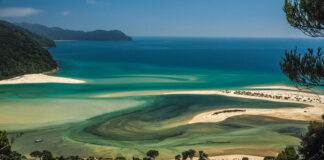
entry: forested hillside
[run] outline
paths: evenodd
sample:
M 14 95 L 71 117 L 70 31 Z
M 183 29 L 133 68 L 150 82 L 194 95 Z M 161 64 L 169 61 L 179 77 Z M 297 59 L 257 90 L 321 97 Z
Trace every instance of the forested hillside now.
M 0 79 L 6 79 L 25 74 L 46 72 L 58 68 L 56 63 L 48 51 L 41 46 L 33 37 L 25 33 L 25 32 L 9 23 L 1 21 L 0 26 Z
M 56 47 L 56 46 L 55 42 L 37 34 L 29 31 L 23 28 L 11 23 L 5 21 L 1 21 L 0 19 L 0 24 L 1 24 L 10 28 L 20 31 L 24 33 L 30 37 L 34 40 L 36 41 L 43 47 L 49 48 L 50 47 Z

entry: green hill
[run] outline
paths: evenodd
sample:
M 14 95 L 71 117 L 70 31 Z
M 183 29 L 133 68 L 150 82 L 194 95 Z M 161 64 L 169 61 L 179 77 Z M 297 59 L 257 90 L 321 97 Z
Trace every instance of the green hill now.
M 36 40 L 34 36 L 32 36 L 24 31 L 20 27 L 16 27 L 9 23 L 4 21 L 0 21 L 0 79 L 6 79 L 25 74 L 40 73 L 50 71 L 57 68 L 57 64 L 56 63 L 48 51 L 41 46 L 40 39 Z
M 108 31 L 104 30 L 98 30 L 87 32 L 82 31 L 68 30 L 57 27 L 49 27 L 42 25 L 38 24 L 22 23 L 17 23 L 17 25 L 29 31 L 45 37 L 51 40 L 85 40 L 106 41 L 130 41 L 133 39 L 122 32 L 118 30 L 112 30 Z
M 52 47 L 56 47 L 56 46 L 55 42 L 35 33 L 28 31 L 28 30 L 14 24 L 4 21 L 1 21 L 0 19 L 0 24 L 1 24 L 19 31 L 23 32 L 34 40 L 38 42 L 42 47 L 48 48 Z

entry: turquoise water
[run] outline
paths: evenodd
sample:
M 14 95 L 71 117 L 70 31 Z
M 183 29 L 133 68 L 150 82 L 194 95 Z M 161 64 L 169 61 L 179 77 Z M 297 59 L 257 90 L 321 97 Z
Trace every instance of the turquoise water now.
M 152 148 L 162 151 L 162 157 L 171 157 L 186 149 L 204 149 L 212 155 L 217 154 L 247 153 L 251 154 L 266 155 L 274 154 L 286 145 L 296 145 L 299 141 L 298 136 L 305 130 L 307 123 L 257 116 L 244 116 L 234 117 L 220 123 L 210 124 L 190 124 L 185 123 L 195 115 L 202 112 L 222 108 L 242 107 L 259 108 L 304 107 L 304 105 L 241 99 L 220 96 L 194 95 L 113 97 L 99 98 L 100 95 L 127 92 L 143 91 L 148 92 L 167 90 L 233 89 L 242 89 L 247 86 L 264 85 L 290 85 L 289 81 L 280 71 L 279 62 L 286 49 L 293 49 L 297 46 L 304 51 L 308 47 L 319 47 L 323 41 L 319 39 L 273 39 L 251 38 L 149 38 L 135 37 L 135 41 L 125 42 L 106 42 L 84 41 L 57 42 L 57 47 L 48 49 L 60 65 L 60 72 L 52 75 L 86 80 L 88 84 L 36 84 L 6 85 L 0 86 L 0 128 L 7 129 L 12 132 L 23 130 L 27 133 L 16 141 L 14 149 L 27 154 L 34 150 L 48 149 L 59 155 L 93 155 L 114 156 L 123 153 L 127 156 L 137 155 L 142 156 L 145 151 Z M 45 141 L 39 144 L 34 144 L 32 139 L 41 138 Z
M 41 84 L 6 86 L 0 86 L 1 91 L 5 92 L 2 96 L 35 98 L 53 96 L 81 94 L 93 94 L 134 90 L 187 89 L 216 89 L 239 88 L 251 85 L 276 84 L 290 84 L 289 80 L 281 73 L 279 66 L 279 62 L 286 49 L 294 49 L 297 45 L 302 51 L 309 47 L 320 47 L 323 41 L 319 39 L 274 39 L 232 38 L 135 38 L 135 41 L 125 42 L 101 42 L 85 41 L 57 42 L 57 48 L 48 49 L 58 62 L 61 70 L 55 75 L 80 79 L 87 80 L 89 84 L 76 85 L 56 84 Z M 24 88 L 29 88 L 28 93 Z

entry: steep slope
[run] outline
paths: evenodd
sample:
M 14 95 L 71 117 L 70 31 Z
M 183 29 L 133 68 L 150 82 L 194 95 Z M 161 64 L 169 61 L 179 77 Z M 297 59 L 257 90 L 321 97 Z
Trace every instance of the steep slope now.
M 45 37 L 52 40 L 88 40 L 109 41 L 130 41 L 133 39 L 122 32 L 118 30 L 104 31 L 106 30 L 99 30 L 87 32 L 82 31 L 66 30 L 58 27 L 54 27 L 50 28 L 43 25 L 38 24 L 22 23 L 17 23 L 17 25 L 30 31 Z
M 11 23 L 4 21 L 0 20 L 0 24 L 1 24 L 14 29 L 17 30 L 18 30 L 24 33 L 30 37 L 34 40 L 36 41 L 43 47 L 49 48 L 50 47 L 56 47 L 56 45 L 54 41 L 52 40 L 50 40 L 46 38 L 35 33 L 33 33 L 23 28 Z
M 0 79 L 6 79 L 25 74 L 46 72 L 53 70 L 57 68 L 57 64 L 56 63 L 48 51 L 40 46 L 40 44 L 27 34 L 18 28 L 14 27 L 9 23 L 3 21 L 0 24 Z

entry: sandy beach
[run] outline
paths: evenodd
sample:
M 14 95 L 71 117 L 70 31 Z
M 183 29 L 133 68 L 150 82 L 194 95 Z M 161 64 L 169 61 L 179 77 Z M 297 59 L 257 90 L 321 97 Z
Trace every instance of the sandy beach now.
M 176 92 L 170 92 L 164 94 L 214 94 L 234 97 L 254 99 L 267 100 L 278 102 L 285 102 L 306 104 L 311 106 L 304 108 L 289 108 L 267 109 L 238 108 L 233 108 L 217 110 L 202 113 L 197 115 L 191 119 L 188 123 L 195 123 L 208 122 L 212 123 L 219 122 L 223 121 L 230 117 L 242 115 L 259 115 L 299 121 L 319 121 L 324 113 L 324 96 L 315 94 L 295 91 L 271 90 L 246 90 L 242 91 L 226 90 L 221 91 L 198 91 Z
M 292 87 L 286 86 L 263 86 L 259 88 L 266 88 L 271 90 L 248 89 L 244 90 L 209 90 L 187 91 L 158 91 L 126 92 L 116 93 L 100 95 L 95 97 L 117 97 L 130 96 L 134 96 L 163 95 L 187 94 L 198 95 L 217 95 L 228 96 L 232 97 L 253 99 L 264 100 L 277 102 L 298 103 L 309 105 L 309 107 L 303 108 L 289 108 L 267 109 L 238 108 L 232 108 L 219 110 L 215 110 L 199 114 L 192 118 L 188 123 L 212 122 L 214 123 L 223 121 L 230 117 L 242 115 L 258 115 L 267 116 L 291 120 L 302 121 L 314 121 L 321 120 L 321 115 L 324 114 L 324 95 L 319 95 L 307 92 L 302 92 Z M 224 112 L 219 114 L 213 114 L 216 112 Z M 235 110 L 245 110 L 241 111 L 235 112 Z
M 41 83 L 60 83 L 75 84 L 79 84 L 86 83 L 86 81 L 69 78 L 59 77 L 51 76 L 44 74 L 25 74 L 27 75 L 20 76 L 5 80 L 1 80 L 0 83 L 0 85 L 17 84 L 24 84 Z

